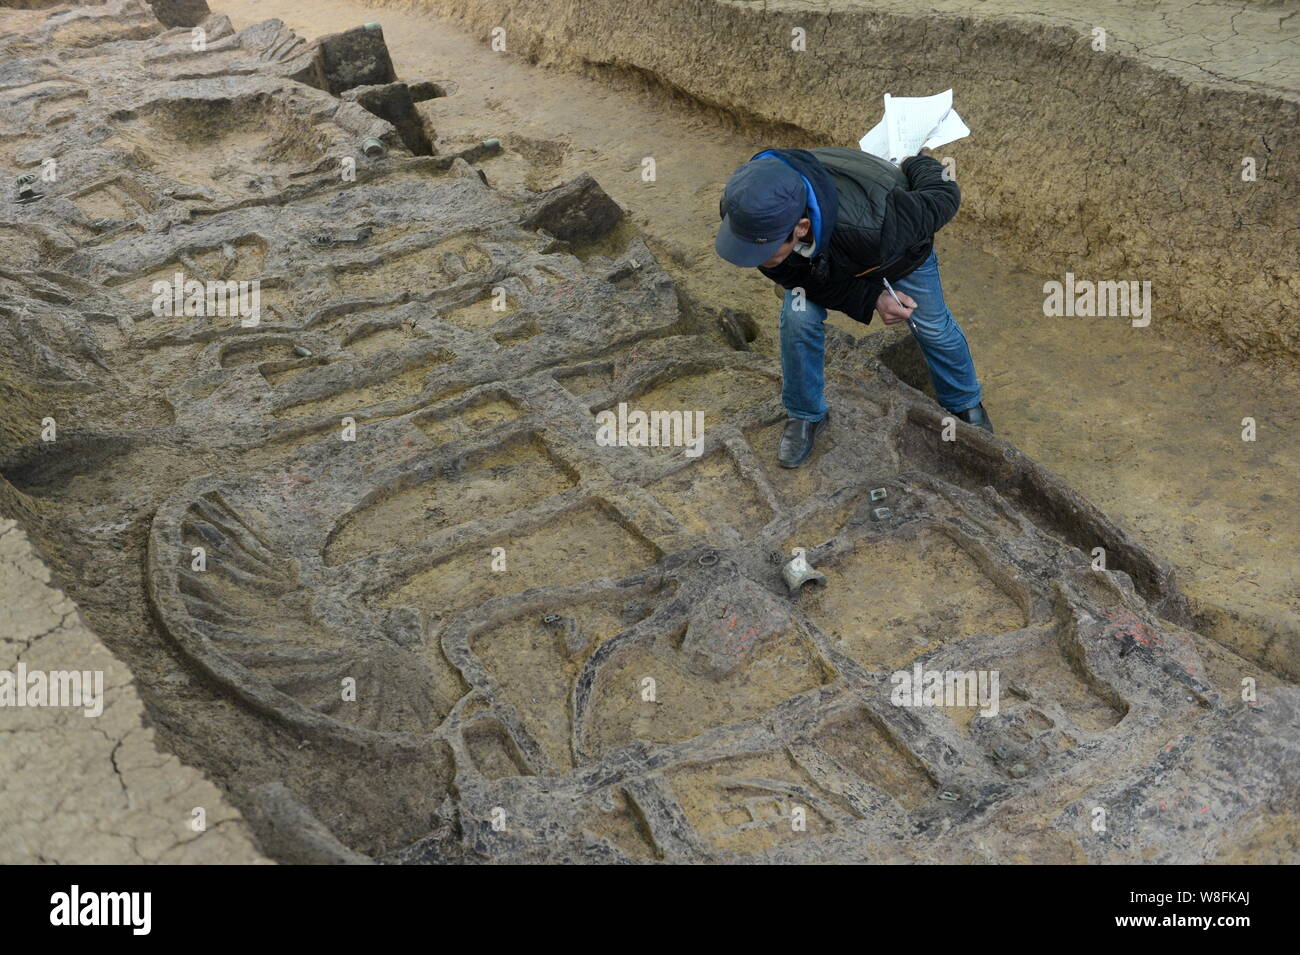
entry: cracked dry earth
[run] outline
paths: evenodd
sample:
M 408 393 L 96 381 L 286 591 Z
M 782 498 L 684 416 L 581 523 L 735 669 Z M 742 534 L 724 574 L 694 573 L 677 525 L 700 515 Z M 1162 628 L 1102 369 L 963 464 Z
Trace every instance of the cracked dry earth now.
M 13 520 L 0 518 L 0 592 L 6 599 L 0 610 L 0 668 L 13 673 L 20 663 L 29 669 L 102 671 L 104 708 L 101 716 L 87 720 L 80 710 L 6 709 L 0 722 L 0 859 L 6 863 L 241 863 L 261 861 L 261 855 L 238 814 L 204 775 L 157 749 L 153 731 L 142 724 L 143 708 L 129 673 L 80 619 L 75 605 L 51 585 L 49 571 Z M 188 826 L 192 807 L 205 807 L 207 828 L 199 834 Z
M 828 381 L 836 419 L 815 459 L 798 472 L 775 467 L 779 372 L 772 359 L 724 345 L 717 314 L 680 292 L 589 176 L 540 194 L 498 192 L 472 164 L 492 143 L 459 155 L 412 155 L 411 93 L 437 95 L 433 82 L 395 83 L 378 28 L 307 44 L 273 20 L 237 32 L 213 15 L 202 53 L 135 0 L 57 12 L 0 10 L 4 164 L 27 171 L 54 155 L 62 175 L 0 219 L 1 509 L 21 521 L 105 645 L 129 667 L 160 746 L 214 779 L 273 859 L 303 862 L 985 861 L 989 862 L 1296 861 L 1299 691 L 1192 631 L 1171 569 L 1055 476 L 997 438 L 963 426 L 946 442 L 939 408 L 905 383 L 919 359 L 906 337 L 833 335 Z M 595 414 L 625 402 L 632 408 L 705 411 L 704 452 L 598 445 Z M 928 670 L 999 671 L 1003 691 L 998 712 L 891 705 L 891 673 L 918 663 Z M 180 273 L 201 280 L 260 280 L 262 320 L 154 315 L 152 284 Z M 798 546 L 828 579 L 823 589 L 790 595 L 780 564 Z M 57 441 L 35 438 L 45 417 L 58 421 Z M 1242 678 L 1258 680 L 1259 700 L 1242 702 Z M 1094 547 L 1104 547 L 1109 570 L 1091 569 Z

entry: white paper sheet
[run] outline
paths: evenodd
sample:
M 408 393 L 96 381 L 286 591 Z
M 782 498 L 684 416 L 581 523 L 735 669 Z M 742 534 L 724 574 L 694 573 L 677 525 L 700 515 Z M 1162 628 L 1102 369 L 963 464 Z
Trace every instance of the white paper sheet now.
M 860 140 L 859 145 L 862 150 L 897 164 L 907 157 L 917 154 L 922 148 L 936 148 L 969 135 L 970 130 L 952 108 L 952 89 L 927 97 L 896 97 L 884 94 L 884 118 Z

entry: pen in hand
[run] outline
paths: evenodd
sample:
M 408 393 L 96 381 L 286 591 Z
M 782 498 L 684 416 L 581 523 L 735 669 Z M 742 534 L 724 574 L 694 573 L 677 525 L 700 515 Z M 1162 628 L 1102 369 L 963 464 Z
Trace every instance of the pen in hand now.
M 901 301 L 888 281 L 882 275 L 882 280 L 885 288 L 893 299 L 901 306 L 899 307 L 908 308 Z
M 885 288 L 893 299 L 898 303 L 901 308 L 910 309 L 905 305 L 901 301 L 887 279 L 882 276 L 881 278 Z M 907 321 L 910 328 L 915 332 L 915 327 L 909 315 Z

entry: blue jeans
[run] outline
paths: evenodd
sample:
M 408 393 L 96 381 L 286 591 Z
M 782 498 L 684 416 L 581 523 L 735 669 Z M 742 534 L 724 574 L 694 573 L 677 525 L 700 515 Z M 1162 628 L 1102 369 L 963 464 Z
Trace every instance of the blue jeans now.
M 932 252 L 929 258 L 907 277 L 893 283 L 895 290 L 906 293 L 918 303 L 908 323 L 926 360 L 938 402 L 949 412 L 962 412 L 981 403 L 982 394 L 966 338 L 944 301 L 936 254 Z M 780 337 L 783 378 L 782 400 L 789 416 L 812 421 L 820 420 L 828 411 L 824 395 L 825 309 L 805 298 L 802 311 L 796 311 L 792 306 L 793 292 L 787 289 L 780 317 Z

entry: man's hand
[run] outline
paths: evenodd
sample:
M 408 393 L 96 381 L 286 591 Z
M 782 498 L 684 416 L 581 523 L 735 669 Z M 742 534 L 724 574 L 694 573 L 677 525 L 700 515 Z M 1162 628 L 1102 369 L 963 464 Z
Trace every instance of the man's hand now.
M 905 293 L 897 292 L 898 298 L 902 303 L 902 307 L 887 290 L 882 292 L 876 301 L 876 310 L 886 325 L 893 325 L 906 321 L 911 315 L 916 306 L 916 302 Z

